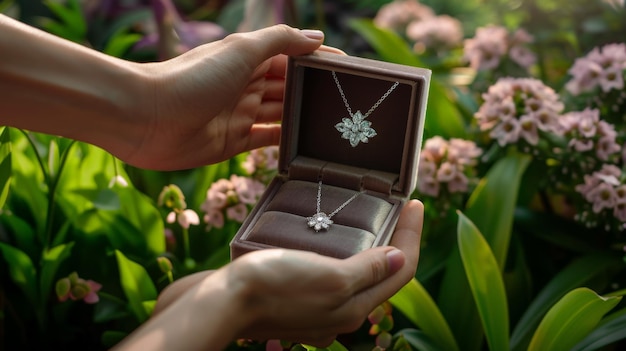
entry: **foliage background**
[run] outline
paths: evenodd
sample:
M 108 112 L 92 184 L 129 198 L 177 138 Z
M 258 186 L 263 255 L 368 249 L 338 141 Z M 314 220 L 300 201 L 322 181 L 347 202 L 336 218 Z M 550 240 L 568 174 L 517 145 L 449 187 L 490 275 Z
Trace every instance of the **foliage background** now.
M 324 29 L 328 43 L 350 54 L 430 68 L 433 73 L 424 140 L 437 136 L 473 140 L 485 153 L 467 175 L 471 181 L 466 192 L 431 197 L 418 191 L 413 195 L 426 203 L 427 211 L 421 257 L 416 279 L 370 316 L 370 321 L 353 334 L 341 336 L 331 349 L 456 350 L 504 349 L 579 350 L 620 350 L 626 337 L 626 309 L 620 300 L 626 286 L 624 252 L 626 239 L 619 227 L 587 226 L 575 220 L 574 193 L 552 187 L 546 176 L 560 164 L 552 155 L 524 152 L 524 144 L 501 147 L 478 129 L 474 116 L 483 102 L 481 95 L 502 76 L 535 77 L 558 93 L 569 110 L 592 106 L 589 99 L 567 93 L 568 71 L 576 59 L 605 44 L 625 42 L 626 28 L 624 2 L 539 0 L 469 0 L 421 1 L 439 15 L 447 14 L 460 21 L 464 39 L 473 38 L 477 29 L 493 23 L 509 29 L 525 28 L 534 38 L 530 46 L 538 61 L 526 71 L 506 62 L 491 70 L 476 70 L 463 61 L 462 44 L 444 51 L 412 51 L 412 41 L 403 32 L 380 28 L 372 20 L 387 0 L 304 1 L 132 0 L 52 1 L 2 0 L 0 10 L 27 23 L 103 52 L 134 61 L 163 60 L 201 43 L 216 40 L 231 32 L 283 22 L 296 26 Z M 0 137 L 0 205 L 0 344 L 8 349 L 78 347 L 97 350 L 111 347 L 149 317 L 157 295 L 169 282 L 197 270 L 217 268 L 228 262 L 228 244 L 240 224 L 225 214 L 224 226 L 208 228 L 205 222 L 187 227 L 166 221 L 169 213 L 190 209 L 201 214 L 212 184 L 239 175 L 266 182 L 273 170 L 266 164 L 258 167 L 264 174 L 249 172 L 244 165 L 250 155 L 244 154 L 219 164 L 178 172 L 156 172 L 129 167 L 96 147 L 61 138 L 3 127 Z M 87 304 L 81 301 L 58 302 L 57 282 L 73 273 L 101 284 L 98 304 Z M 602 118 L 612 122 L 623 146 L 625 117 L 624 101 L 618 111 L 602 111 Z M 170 206 L 158 200 L 164 188 L 174 183 L 184 195 L 184 205 Z M 231 349 L 282 349 L 276 342 L 234 341 Z M 177 6 L 174 21 L 160 15 L 168 3 Z M 245 6 L 255 9 L 254 16 L 246 15 Z M 302 349 L 306 346 L 284 344 L 285 348 Z

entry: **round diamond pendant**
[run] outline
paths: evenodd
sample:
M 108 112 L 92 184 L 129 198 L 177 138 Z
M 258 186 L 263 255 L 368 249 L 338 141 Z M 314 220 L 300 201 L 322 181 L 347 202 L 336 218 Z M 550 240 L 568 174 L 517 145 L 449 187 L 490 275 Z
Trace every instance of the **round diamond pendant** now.
M 322 212 L 319 212 L 314 215 L 310 217 L 307 217 L 307 223 L 309 227 L 314 229 L 317 233 L 318 232 L 323 229 L 327 230 L 333 222 L 328 215 Z

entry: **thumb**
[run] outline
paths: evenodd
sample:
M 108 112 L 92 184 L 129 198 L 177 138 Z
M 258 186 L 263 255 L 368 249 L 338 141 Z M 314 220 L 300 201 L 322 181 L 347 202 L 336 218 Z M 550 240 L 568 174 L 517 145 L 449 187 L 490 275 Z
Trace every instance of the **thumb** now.
M 401 250 L 391 247 L 382 247 L 364 251 L 346 259 L 344 263 L 346 264 L 348 269 L 355 281 L 353 285 L 355 293 L 364 290 L 373 286 L 384 280 L 398 271 L 404 266 L 406 260 L 405 255 Z
M 225 38 L 225 43 L 235 46 L 234 51 L 245 53 L 244 58 L 255 62 L 249 62 L 254 66 L 276 55 L 281 54 L 296 56 L 313 52 L 322 45 L 324 38 L 324 34 L 322 31 L 309 29 L 301 30 L 283 24 L 279 24 L 251 32 L 232 34 Z

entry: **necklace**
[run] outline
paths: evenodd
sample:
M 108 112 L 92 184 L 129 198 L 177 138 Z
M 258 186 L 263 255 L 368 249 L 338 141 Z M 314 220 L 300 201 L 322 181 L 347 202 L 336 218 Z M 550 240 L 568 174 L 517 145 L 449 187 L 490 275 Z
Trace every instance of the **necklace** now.
M 312 216 L 306 218 L 308 226 L 318 232 L 322 229 L 327 230 L 333 222 L 331 218 L 358 196 L 360 192 L 356 193 L 332 212 L 328 215 L 321 211 L 321 193 L 322 181 L 319 181 L 318 187 L 316 213 Z
M 332 75 L 340 94 L 346 108 L 351 118 L 343 118 L 341 122 L 335 125 L 335 128 L 342 134 L 342 138 L 349 140 L 352 147 L 356 147 L 360 142 L 367 143 L 369 139 L 377 135 L 376 131 L 371 126 L 371 122 L 365 120 L 388 96 L 399 84 L 399 82 L 395 82 L 379 100 L 363 115 L 359 109 L 356 113 L 353 113 L 336 74 L 333 70 Z

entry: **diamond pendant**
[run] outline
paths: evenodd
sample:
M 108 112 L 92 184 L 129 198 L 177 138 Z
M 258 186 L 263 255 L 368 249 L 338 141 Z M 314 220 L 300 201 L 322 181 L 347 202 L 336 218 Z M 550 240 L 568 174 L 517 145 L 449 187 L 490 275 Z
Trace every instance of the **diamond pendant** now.
M 307 223 L 309 227 L 314 229 L 317 233 L 318 232 L 322 229 L 327 230 L 333 222 L 328 215 L 323 212 L 319 212 L 314 215 L 310 217 L 307 217 Z
M 352 147 L 356 147 L 360 142 L 367 143 L 369 139 L 377 135 L 376 131 L 371 126 L 371 122 L 366 120 L 361 112 L 357 111 L 356 113 L 351 114 L 352 119 L 347 118 L 343 118 L 341 122 L 335 125 L 335 128 L 342 134 L 342 138 L 349 140 Z

